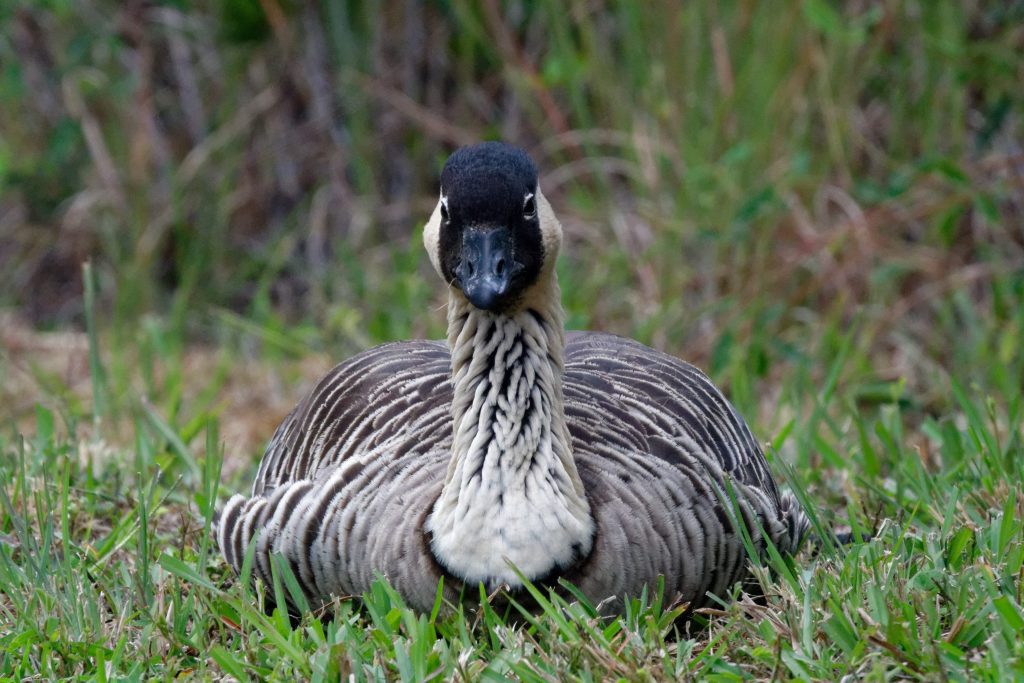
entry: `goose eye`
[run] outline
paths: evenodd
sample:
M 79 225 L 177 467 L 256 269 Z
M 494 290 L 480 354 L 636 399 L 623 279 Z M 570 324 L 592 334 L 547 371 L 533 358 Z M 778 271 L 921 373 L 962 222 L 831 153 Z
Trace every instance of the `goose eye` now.
M 443 204 L 442 202 L 440 212 L 441 218 L 443 222 L 449 222 L 449 214 L 447 206 L 444 202 Z
M 531 219 L 536 215 L 536 205 L 535 200 L 532 196 L 527 198 L 524 204 L 523 211 L 524 218 Z

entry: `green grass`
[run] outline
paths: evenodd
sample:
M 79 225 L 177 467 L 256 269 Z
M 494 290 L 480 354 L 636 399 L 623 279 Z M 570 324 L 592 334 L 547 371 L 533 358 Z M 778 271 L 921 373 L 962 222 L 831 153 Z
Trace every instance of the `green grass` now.
M 108 452 L 100 440 L 69 440 L 53 412 L 39 406 L 33 436 L 5 437 L 0 470 L 0 497 L 4 534 L 0 547 L 0 674 L 6 677 L 170 678 L 185 675 L 337 680 L 353 672 L 359 679 L 494 678 L 607 680 L 611 678 L 674 680 L 687 677 L 729 680 L 775 676 L 811 680 L 944 676 L 958 680 L 1009 680 L 1024 676 L 1024 612 L 1020 581 L 1024 559 L 1024 482 L 1019 431 L 1009 434 L 1005 425 L 1021 424 L 1019 392 L 1007 405 L 951 386 L 956 401 L 947 418 L 924 422 L 919 431 L 905 433 L 898 396 L 873 413 L 823 419 L 851 443 L 839 456 L 849 479 L 847 507 L 833 506 L 835 516 L 872 540 L 800 555 L 793 562 L 774 558 L 757 574 L 768 594 L 767 604 L 728 603 L 699 615 L 707 627 L 679 633 L 672 620 L 681 611 L 655 596 L 638 597 L 618 619 L 602 619 L 585 599 L 570 601 L 536 592 L 542 614 L 498 613 L 492 608 L 416 615 L 382 582 L 361 602 L 337 601 L 335 619 L 326 625 L 308 613 L 296 626 L 280 611 L 264 616 L 262 591 L 236 580 L 213 549 L 208 529 L 218 489 L 221 461 L 215 420 L 195 437 L 206 449 L 184 446 L 181 431 L 152 414 L 135 421 L 135 446 Z M 832 515 L 786 466 L 820 526 Z M 822 443 L 827 439 L 801 427 L 777 440 Z M 917 435 L 925 437 L 929 463 L 905 446 Z M 266 590 L 280 602 L 289 591 L 288 576 Z
M 162 3 L 138 14 L 115 0 L 20 0 L 0 6 L 0 118 L 0 661 L 0 678 L 400 679 L 657 680 L 1024 680 L 1024 355 L 1024 186 L 1022 174 L 1024 4 L 901 1 L 878 5 L 804 0 L 792 3 L 590 3 L 391 3 L 383 19 L 361 13 L 357 3 L 222 2 Z M 207 530 L 216 500 L 249 486 L 262 439 L 327 363 L 384 340 L 443 335 L 443 297 L 420 246 L 420 228 L 436 197 L 437 168 L 456 142 L 503 135 L 528 147 L 542 165 L 545 190 L 566 226 L 566 247 L 558 267 L 571 326 L 623 333 L 697 363 L 723 386 L 769 450 L 772 466 L 811 511 L 823 547 L 757 569 L 768 602 L 727 601 L 678 633 L 677 606 L 643 595 L 616 619 L 599 619 L 587 601 L 537 595 L 539 617 L 493 607 L 417 616 L 383 583 L 361 600 L 338 600 L 333 622 L 263 613 L 264 601 L 289 595 L 289 576 L 258 589 L 236 579 L 216 554 Z M 862 540 L 840 548 L 827 541 L 832 525 L 848 525 Z

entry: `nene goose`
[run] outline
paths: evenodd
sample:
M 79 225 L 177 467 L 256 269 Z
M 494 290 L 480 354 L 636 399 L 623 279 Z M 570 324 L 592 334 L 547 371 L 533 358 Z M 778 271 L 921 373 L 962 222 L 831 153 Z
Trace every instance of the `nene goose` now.
M 448 285 L 448 340 L 389 343 L 363 352 L 333 369 L 279 426 L 264 456 L 250 498 L 234 495 L 222 509 L 216 534 L 227 563 L 238 569 L 253 542 L 255 575 L 270 580 L 272 553 L 283 555 L 308 597 L 321 604 L 333 595 L 359 595 L 381 573 L 414 608 L 430 610 L 442 576 L 447 598 L 458 599 L 461 587 L 522 588 L 521 577 L 540 583 L 563 576 L 595 601 L 638 594 L 664 576 L 667 594 L 698 604 L 710 593 L 722 595 L 746 575 L 747 555 L 733 522 L 741 517 L 759 548 L 765 534 L 784 552 L 794 551 L 809 524 L 793 498 L 778 491 L 758 445 L 744 421 L 709 379 L 693 366 L 630 340 L 598 333 L 565 333 L 555 263 L 562 241 L 562 228 L 539 187 L 535 164 L 522 150 L 500 143 L 485 143 L 455 151 L 442 169 L 440 198 L 425 228 L 424 243 L 434 268 Z

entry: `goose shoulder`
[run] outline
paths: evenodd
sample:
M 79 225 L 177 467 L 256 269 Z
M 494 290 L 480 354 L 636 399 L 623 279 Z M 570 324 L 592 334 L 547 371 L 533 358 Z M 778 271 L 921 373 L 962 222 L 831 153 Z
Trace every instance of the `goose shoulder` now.
M 418 340 L 382 344 L 360 353 L 335 366 L 293 410 L 278 427 L 268 445 L 253 486 L 253 495 L 265 495 L 282 484 L 305 479 L 315 479 L 349 463 L 365 460 L 369 456 L 386 460 L 408 450 L 403 444 L 413 444 L 416 451 L 422 452 L 447 447 L 450 442 L 450 406 L 451 402 L 450 355 L 444 342 Z
M 655 350 L 634 340 L 606 333 L 576 332 L 567 334 L 565 386 L 567 420 L 576 446 L 587 450 L 609 451 L 599 445 L 613 443 L 639 456 L 651 458 L 653 464 L 693 467 L 710 456 L 715 465 L 743 484 L 761 488 L 775 502 L 778 498 L 777 489 L 759 446 L 746 423 L 723 394 L 700 369 L 674 356 Z

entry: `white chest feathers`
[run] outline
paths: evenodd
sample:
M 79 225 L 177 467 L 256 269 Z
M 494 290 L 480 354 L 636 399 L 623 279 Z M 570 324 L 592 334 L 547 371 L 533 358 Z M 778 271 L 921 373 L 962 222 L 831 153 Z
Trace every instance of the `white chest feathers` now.
M 594 526 L 572 459 L 561 394 L 560 340 L 548 339 L 551 327 L 528 311 L 514 317 L 498 317 L 475 311 L 468 316 L 465 327 L 453 346 L 453 378 L 455 383 L 453 452 L 444 488 L 426 522 L 436 559 L 450 572 L 469 583 L 483 582 L 490 588 L 501 584 L 522 585 L 512 566 L 528 579 L 538 579 L 572 564 L 590 551 Z

